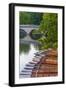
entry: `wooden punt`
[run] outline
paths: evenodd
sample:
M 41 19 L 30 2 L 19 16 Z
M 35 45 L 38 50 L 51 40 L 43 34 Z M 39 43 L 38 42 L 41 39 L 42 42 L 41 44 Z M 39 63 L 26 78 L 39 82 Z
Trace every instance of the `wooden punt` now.
M 40 63 L 38 63 L 35 65 L 33 71 L 32 69 L 32 73 L 31 77 L 42 77 L 53 76 L 57 76 L 58 74 L 58 62 L 57 57 L 58 55 L 57 50 L 52 49 L 48 51 L 47 52 L 45 56 L 46 57 L 42 57 L 39 62 Z M 36 66 L 38 67 L 35 67 Z
M 58 55 L 57 50 L 52 49 L 48 49 L 50 50 L 46 50 L 45 52 L 37 53 L 41 55 L 39 55 L 34 57 L 32 61 L 25 65 L 24 70 L 22 70 L 21 75 L 23 77 L 27 77 L 25 78 L 30 77 L 44 77 L 53 76 L 57 76 L 58 74 L 58 60 L 57 59 Z

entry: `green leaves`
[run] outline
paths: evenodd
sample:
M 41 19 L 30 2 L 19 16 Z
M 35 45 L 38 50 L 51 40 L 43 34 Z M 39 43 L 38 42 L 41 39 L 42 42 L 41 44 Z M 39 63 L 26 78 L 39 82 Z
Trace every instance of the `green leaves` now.
M 31 35 L 33 39 L 37 40 L 41 43 L 41 47 L 39 48 L 43 49 L 47 48 L 45 49 L 50 48 L 57 48 L 58 46 L 58 15 L 55 13 L 43 13 L 29 12 L 20 12 L 19 16 L 20 24 L 29 24 L 40 25 L 39 30 L 33 30 L 35 31 L 30 34 Z
M 42 49 L 43 47 L 46 48 L 57 48 L 58 35 L 57 37 L 58 33 L 58 27 L 57 29 L 58 20 L 57 22 L 58 18 L 58 17 L 56 13 L 44 13 L 43 15 L 43 19 L 40 25 L 39 31 L 40 33 L 43 32 L 46 38 L 42 39 L 42 37 L 39 41 L 43 44 Z
M 39 30 L 34 29 L 29 33 L 31 34 L 29 34 L 32 39 L 37 40 L 42 37 L 42 34 L 37 31 Z
M 42 13 L 30 12 L 20 12 L 19 15 L 20 24 L 30 24 L 39 25 L 42 19 Z

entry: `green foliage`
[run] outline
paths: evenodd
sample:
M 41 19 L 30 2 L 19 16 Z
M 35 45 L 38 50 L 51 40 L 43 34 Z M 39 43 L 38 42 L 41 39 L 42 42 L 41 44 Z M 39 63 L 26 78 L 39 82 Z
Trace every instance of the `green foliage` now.
M 36 13 L 32 12 L 34 13 L 30 12 L 20 12 L 19 14 L 19 18 L 20 22 L 18 23 L 23 24 L 32 24 L 39 25 L 42 19 L 42 13 Z
M 20 12 L 19 17 L 20 22 L 18 23 L 23 24 L 29 24 L 40 25 L 39 30 L 33 30 L 30 34 L 30 35 L 33 39 L 38 40 L 41 44 L 40 49 L 55 48 L 59 47 L 58 46 L 58 25 L 57 27 L 58 23 L 58 15 L 55 13 L 42 13 L 44 14 L 40 13 L 38 13 L 32 12 L 34 13 L 30 12 Z
M 58 43 L 56 41 L 53 45 L 54 48 L 57 48 L 58 47 Z
M 39 31 L 40 33 L 44 33 L 44 36 L 46 37 L 42 38 L 44 37 L 40 38 L 39 42 L 40 41 L 42 45 L 42 50 L 44 48 L 48 49 L 46 48 L 57 48 L 58 44 L 57 46 L 58 37 L 57 34 L 58 36 L 58 31 L 57 26 L 58 22 L 57 24 L 57 18 L 58 18 L 56 13 L 44 13 L 43 15 L 43 19 L 40 25 Z
M 30 37 L 35 40 L 37 40 L 42 37 L 42 34 L 38 32 L 38 30 L 33 29 L 30 33 Z
M 30 24 L 30 20 L 29 17 L 30 19 L 30 14 L 29 14 L 26 12 L 20 12 L 19 16 L 20 24 L 28 24 L 26 23 Z

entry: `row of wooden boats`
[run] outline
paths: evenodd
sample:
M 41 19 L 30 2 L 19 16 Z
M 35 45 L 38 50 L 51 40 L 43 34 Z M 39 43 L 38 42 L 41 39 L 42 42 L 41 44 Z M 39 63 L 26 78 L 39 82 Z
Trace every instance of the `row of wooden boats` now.
M 58 62 L 57 57 L 58 55 L 57 50 L 51 49 L 43 51 L 42 51 L 35 53 L 35 56 L 32 61 L 27 63 L 24 68 L 21 72 L 21 74 L 20 72 L 21 77 L 26 77 L 24 78 L 31 77 L 40 77 L 53 76 L 57 76 L 58 72 Z

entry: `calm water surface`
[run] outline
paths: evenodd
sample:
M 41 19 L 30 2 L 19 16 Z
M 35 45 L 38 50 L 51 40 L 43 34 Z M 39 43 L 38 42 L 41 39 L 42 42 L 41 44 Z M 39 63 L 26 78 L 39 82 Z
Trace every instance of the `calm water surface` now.
M 34 42 L 33 40 L 33 43 L 29 42 L 29 40 L 25 41 L 24 40 L 22 41 L 21 39 L 20 50 L 20 71 L 19 69 L 21 75 L 22 73 L 22 72 L 24 69 L 26 65 L 27 64 L 32 61 L 35 55 L 34 53 L 38 52 L 39 51 L 38 47 L 38 43 L 36 41 Z

